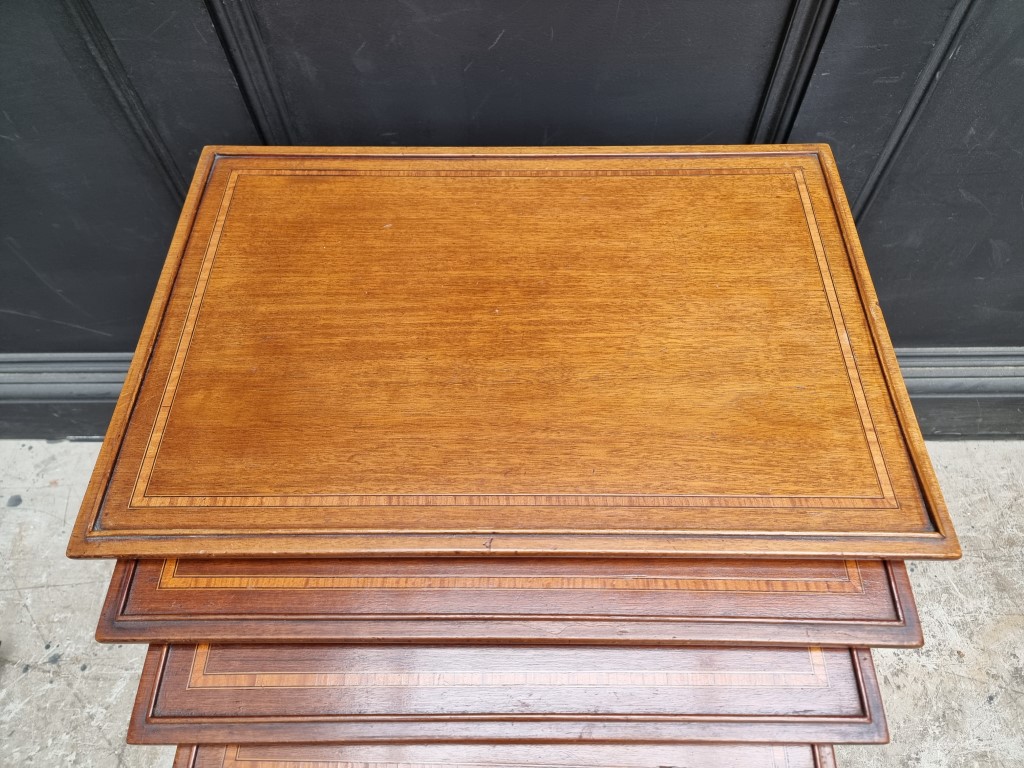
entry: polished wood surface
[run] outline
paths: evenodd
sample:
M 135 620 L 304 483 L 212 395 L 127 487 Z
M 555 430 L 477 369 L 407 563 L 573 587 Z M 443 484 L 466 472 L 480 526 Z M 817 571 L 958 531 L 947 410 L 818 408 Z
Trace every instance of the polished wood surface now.
M 905 566 L 901 562 L 828 560 L 808 561 L 650 559 L 469 558 L 265 560 L 191 559 L 120 561 L 115 571 L 96 635 L 101 641 L 194 642 L 201 641 L 250 642 L 311 641 L 354 642 L 437 642 L 654 644 L 658 643 L 913 646 L 922 643 L 920 625 Z
M 888 738 L 868 650 L 807 648 L 803 649 L 439 646 L 268 645 L 150 646 L 129 731 L 131 743 L 252 743 L 454 741 L 708 742 L 713 741 L 816 743 L 883 741 Z
M 71 556 L 348 556 L 372 554 L 662 554 L 851 557 L 952 557 L 959 551 L 893 356 L 842 189 L 827 146 L 759 148 L 367 149 L 213 148 L 203 154 L 144 332 L 69 547 Z
M 507 745 L 412 744 L 408 745 L 279 745 L 179 746 L 173 768 L 670 768 L 835 768 L 834 753 L 828 745 L 718 745 L 696 744 L 656 745 L 595 745 L 581 744 Z

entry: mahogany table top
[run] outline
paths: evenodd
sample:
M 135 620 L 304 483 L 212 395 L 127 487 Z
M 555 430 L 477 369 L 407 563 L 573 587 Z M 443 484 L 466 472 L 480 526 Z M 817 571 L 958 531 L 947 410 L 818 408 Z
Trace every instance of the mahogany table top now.
M 752 555 L 794 557 L 954 557 L 959 551 L 897 367 L 831 153 L 823 144 L 770 147 L 426 149 L 207 148 L 201 159 L 140 342 L 69 547 L 71 556 L 348 556 L 398 554 Z
M 274 743 L 529 742 L 533 741 L 662 743 L 677 742 L 879 743 L 888 736 L 869 650 L 842 648 L 570 647 L 283 644 L 257 645 L 152 645 L 146 660 L 128 734 L 129 743 Z
M 277 745 L 180 746 L 176 753 L 174 768 L 513 768 L 665 768 L 669 766 L 689 766 L 707 768 L 836 768 L 832 746 L 822 745 L 726 744 L 619 745 L 561 744 L 525 745 L 405 744 L 401 745 Z
M 628 645 L 672 644 L 917 646 L 923 638 L 906 568 L 901 562 L 822 560 L 781 561 L 680 558 L 607 559 L 438 557 L 434 558 L 318 559 L 196 559 L 119 561 L 96 633 L 105 642 L 263 642 L 603 644 Z

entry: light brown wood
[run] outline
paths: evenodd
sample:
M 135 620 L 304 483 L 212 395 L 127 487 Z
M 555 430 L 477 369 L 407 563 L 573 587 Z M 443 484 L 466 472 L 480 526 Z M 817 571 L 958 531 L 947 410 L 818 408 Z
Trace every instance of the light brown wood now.
M 757 148 L 618 148 L 446 150 L 215 148 L 204 153 L 129 379 L 68 550 L 71 555 L 284 555 L 612 553 L 853 557 L 952 557 L 959 551 L 899 376 L 828 148 L 818 145 Z
M 824 745 L 714 745 L 700 744 L 654 745 L 593 745 L 585 744 L 503 745 L 411 744 L 407 745 L 281 745 L 180 746 L 176 753 L 174 768 L 664 768 L 671 766 L 691 768 L 835 768 L 832 748 Z
M 868 650 L 797 648 L 402 646 L 320 645 L 242 645 L 150 646 L 129 731 L 131 743 L 484 742 L 698 742 L 871 743 L 888 739 Z
M 914 646 L 923 641 L 906 568 L 900 562 L 823 560 L 805 561 L 665 559 L 439 558 L 409 559 L 232 560 L 215 558 L 184 560 L 118 562 L 96 634 L 100 641 L 188 642 L 429 642 L 654 644 L 667 643 L 771 645 Z

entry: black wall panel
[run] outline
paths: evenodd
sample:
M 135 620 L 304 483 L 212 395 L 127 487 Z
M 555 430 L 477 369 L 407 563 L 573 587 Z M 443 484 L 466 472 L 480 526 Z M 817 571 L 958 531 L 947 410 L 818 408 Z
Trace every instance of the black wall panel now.
M 458 145 L 713 143 L 826 141 L 832 144 L 849 192 L 890 329 L 898 346 L 925 348 L 915 375 L 935 424 L 966 392 L 976 412 L 999 400 L 998 417 L 950 420 L 961 433 L 1001 433 L 1007 421 L 1024 423 L 1024 5 L 1017 0 L 421 0 L 0 0 L 0 434 L 9 426 L 4 408 L 17 400 L 17 414 L 30 412 L 34 377 L 45 370 L 48 404 L 60 403 L 60 371 L 65 369 L 81 432 L 83 400 L 108 402 L 93 389 L 71 386 L 87 372 L 116 365 L 103 356 L 132 350 L 197 156 L 204 143 Z M 48 406 L 52 423 L 61 408 Z
M 325 3 L 314 0 L 254 0 L 252 7 L 269 62 L 284 99 L 294 141 L 312 144 L 426 144 L 431 145 L 544 144 L 733 143 L 748 140 L 788 17 L 789 3 L 784 0 L 718 0 L 711 2 L 596 0 L 555 4 L 546 0 L 422 0 L 400 3 L 365 0 Z
M 844 0 L 838 6 L 790 137 L 790 141 L 831 143 L 841 167 L 845 189 L 852 205 L 856 207 L 858 198 L 881 155 L 942 33 L 956 0 Z
M 142 103 L 143 109 L 172 157 L 174 168 L 187 188 L 202 147 L 207 144 L 246 144 L 263 142 L 253 124 L 217 32 L 202 0 L 152 0 L 127 3 L 123 0 L 90 0 L 95 12 Z
M 5 2 L 0 8 L 0 259 L 0 352 L 112 352 L 130 350 L 134 346 L 198 152 L 204 143 L 254 141 L 256 135 L 209 17 L 198 0 L 173 5 L 48 0 L 41 2 Z
M 43 2 L 5 5 L 0 31 L 0 135 L 0 343 L 0 352 L 63 351 L 122 351 L 138 333 L 179 203 L 146 149 L 138 140 L 91 55 L 87 41 L 62 7 Z
M 884 311 L 899 345 L 1024 346 L 1024 3 L 1013 0 L 973 3 L 938 67 L 930 97 L 919 106 L 913 125 L 896 151 L 872 201 L 862 214 L 860 227 Z

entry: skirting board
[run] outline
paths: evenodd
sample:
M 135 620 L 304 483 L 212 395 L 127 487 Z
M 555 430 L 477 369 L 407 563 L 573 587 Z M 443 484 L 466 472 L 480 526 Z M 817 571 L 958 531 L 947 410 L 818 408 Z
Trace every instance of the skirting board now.
M 102 439 L 132 358 L 132 353 L 0 353 L 0 439 Z
M 946 348 L 904 348 L 895 350 L 924 436 L 931 439 L 1011 439 L 1024 437 L 1024 347 L 950 347 Z
M 1005 439 L 1024 438 L 1024 347 L 898 348 L 897 355 L 924 436 L 933 439 Z M 131 358 L 131 353 L 0 353 L 0 439 L 102 439 Z

